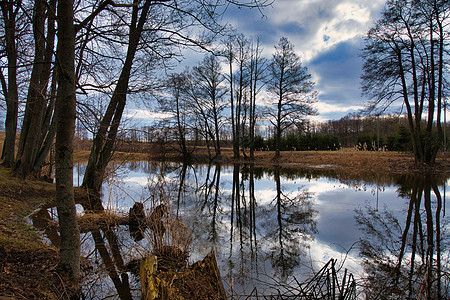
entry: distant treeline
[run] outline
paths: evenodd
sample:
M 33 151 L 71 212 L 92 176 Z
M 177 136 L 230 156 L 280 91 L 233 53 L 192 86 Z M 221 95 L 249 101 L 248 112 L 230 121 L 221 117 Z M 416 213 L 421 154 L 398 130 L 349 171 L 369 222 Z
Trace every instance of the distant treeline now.
M 411 138 L 410 134 L 408 130 L 405 126 L 398 126 L 398 132 L 396 133 L 385 136 L 381 135 L 378 138 L 377 134 L 363 134 L 359 135 L 356 147 L 360 150 L 375 151 L 381 149 L 391 151 L 412 151 L 412 145 Z
M 315 124 L 309 123 L 304 130 L 294 129 L 283 134 L 280 144 L 280 151 L 335 150 L 342 148 L 354 148 L 364 151 L 386 150 L 391 151 L 412 151 L 412 141 L 405 117 L 397 116 L 362 117 L 355 114 L 336 120 Z M 145 127 L 140 130 L 128 130 L 122 132 L 121 139 L 128 142 L 152 142 L 175 143 L 179 137 L 172 131 Z M 275 151 L 275 139 L 272 130 L 268 129 L 265 135 L 260 129 L 254 139 L 255 150 L 262 151 L 266 150 Z M 229 133 L 224 125 L 222 130 L 220 143 L 224 147 L 232 147 Z M 193 136 L 185 141 L 191 148 L 195 145 L 206 145 L 202 138 Z M 248 150 L 251 140 L 247 133 L 241 139 L 241 145 Z M 447 136 L 446 142 L 449 146 L 448 130 L 446 130 Z
M 317 126 L 316 131 L 325 134 L 329 134 L 338 137 L 341 146 L 346 148 L 355 147 L 360 150 L 365 150 L 370 151 L 380 149 L 391 151 L 412 151 L 412 144 L 411 135 L 408 126 L 406 116 L 391 115 L 362 117 L 357 114 L 350 114 L 340 119 L 321 123 Z M 446 137 L 447 149 L 449 148 L 449 130 L 443 126 Z M 436 131 L 436 127 L 434 127 L 433 132 Z M 422 126 L 426 126 L 424 121 Z
M 296 151 L 319 150 L 339 150 L 340 148 L 339 137 L 327 134 L 300 134 L 290 133 L 281 138 L 280 151 Z M 275 138 L 271 138 L 264 140 L 260 135 L 255 138 L 255 150 L 267 150 L 274 151 L 276 146 Z

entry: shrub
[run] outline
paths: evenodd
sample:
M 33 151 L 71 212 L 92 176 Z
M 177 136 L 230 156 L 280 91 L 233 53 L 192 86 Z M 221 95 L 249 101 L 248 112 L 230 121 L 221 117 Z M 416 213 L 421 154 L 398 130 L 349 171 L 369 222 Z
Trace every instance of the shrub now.
M 280 151 L 296 151 L 319 150 L 329 150 L 334 151 L 340 149 L 340 144 L 338 136 L 319 134 L 310 134 L 302 135 L 291 133 L 281 138 Z M 275 150 L 275 138 L 269 138 L 265 143 L 266 148 L 273 151 Z M 257 149 L 256 144 L 255 145 L 255 149 Z

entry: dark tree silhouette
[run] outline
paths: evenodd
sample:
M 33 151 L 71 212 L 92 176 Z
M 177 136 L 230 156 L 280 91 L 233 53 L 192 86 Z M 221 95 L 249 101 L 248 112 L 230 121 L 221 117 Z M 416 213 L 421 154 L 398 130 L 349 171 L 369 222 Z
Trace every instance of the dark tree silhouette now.
M 275 47 L 275 52 L 269 66 L 269 72 L 267 84 L 268 91 L 277 96 L 273 100 L 273 104 L 268 112 L 270 120 L 276 131 L 275 135 L 276 141 L 276 153 L 275 158 L 280 157 L 280 144 L 282 133 L 288 128 L 294 125 L 300 125 L 306 116 L 315 114 L 316 112 L 312 105 L 316 100 L 316 92 L 313 91 L 314 84 L 311 80 L 311 76 L 308 72 L 306 67 L 302 66 L 300 58 L 294 51 L 293 45 L 284 36 Z
M 431 0 L 424 1 L 402 0 L 389 0 L 386 5 L 381 18 L 368 33 L 362 55 L 365 61 L 363 68 L 362 83 L 363 93 L 372 99 L 368 104 L 368 111 L 375 114 L 379 114 L 399 100 L 406 110 L 416 163 L 423 163 L 429 165 L 434 165 L 436 156 L 443 141 L 443 132 L 441 124 L 441 115 L 443 108 L 443 100 L 445 96 L 444 84 L 447 71 L 445 64 L 448 41 L 448 36 L 445 32 L 445 26 L 448 22 L 450 5 L 449 1 Z

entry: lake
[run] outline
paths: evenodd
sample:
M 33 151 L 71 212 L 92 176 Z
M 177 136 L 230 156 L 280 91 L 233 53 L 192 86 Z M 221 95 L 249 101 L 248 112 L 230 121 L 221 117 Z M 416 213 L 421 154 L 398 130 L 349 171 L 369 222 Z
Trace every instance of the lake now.
M 260 168 L 249 165 L 185 165 L 177 163 L 147 162 L 131 162 L 110 165 L 108 178 L 103 187 L 103 202 L 105 207 L 124 214 L 137 202 L 141 202 L 148 211 L 160 204 L 167 205 L 174 218 L 183 222 L 192 233 L 192 241 L 189 245 L 190 262 L 200 260 L 214 248 L 226 291 L 233 298 L 244 298 L 248 295 L 274 295 L 289 286 L 308 280 L 333 258 L 339 271 L 346 269 L 354 276 L 359 299 L 366 294 L 382 297 L 404 298 L 421 293 L 449 295 L 448 273 L 448 209 L 445 202 L 449 195 L 449 179 L 422 176 L 376 175 L 357 178 L 319 169 L 305 170 L 282 168 Z M 126 226 L 115 229 L 113 239 L 105 234 L 83 233 L 83 255 L 94 259 L 99 270 L 104 270 L 88 277 L 84 285 L 87 298 L 122 298 L 124 285 L 128 284 L 132 297 L 139 297 L 139 281 L 121 269 L 130 261 L 151 251 L 152 244 L 147 237 L 137 242 L 131 238 Z M 115 266 L 105 267 L 99 262 L 105 259 L 93 245 L 101 239 L 110 247 Z M 74 185 L 80 185 L 85 165 L 75 166 Z

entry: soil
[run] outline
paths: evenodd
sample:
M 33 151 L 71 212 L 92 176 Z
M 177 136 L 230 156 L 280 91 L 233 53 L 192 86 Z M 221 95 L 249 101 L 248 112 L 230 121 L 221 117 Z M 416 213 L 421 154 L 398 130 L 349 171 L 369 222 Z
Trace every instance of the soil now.
M 64 293 L 67 289 L 62 278 L 58 277 L 56 270 L 58 259 L 58 250 L 43 243 L 40 233 L 29 224 L 26 217 L 36 208 L 54 200 L 55 196 L 55 188 L 54 184 L 32 179 L 23 181 L 16 178 L 8 170 L 0 166 L 0 299 L 55 299 L 66 298 Z M 450 173 L 450 157 L 449 153 L 442 154 L 438 157 L 436 167 L 432 169 L 414 164 L 414 159 L 411 154 L 394 152 L 364 152 L 352 150 L 329 151 L 283 152 L 281 158 L 274 160 L 274 153 L 269 151 L 257 152 L 253 161 L 243 159 L 239 160 L 233 160 L 231 149 L 227 148 L 215 162 L 230 163 L 252 163 L 259 166 L 280 166 L 292 168 L 312 168 L 328 170 L 332 170 L 338 173 L 357 175 L 363 173 L 413 173 L 426 171 L 439 174 L 448 177 Z M 137 160 L 146 159 L 154 160 L 163 158 L 174 161 L 180 161 L 182 157 L 174 150 L 161 152 L 154 150 L 133 154 L 133 159 Z M 192 162 L 209 162 L 206 149 L 199 148 L 193 155 Z M 122 152 L 116 152 L 115 159 L 121 160 L 130 158 L 130 154 Z M 88 155 L 88 150 L 76 152 L 76 158 L 80 160 L 86 159 Z
M 23 181 L 13 177 L 9 170 L 0 167 L 0 201 L 1 205 L 0 212 L 0 299 L 61 299 L 70 290 L 64 285 L 66 281 L 57 274 L 56 269 L 58 261 L 58 250 L 43 243 L 41 235 L 27 221 L 26 216 L 39 206 L 52 200 L 55 196 L 55 188 L 53 184 L 29 179 Z

